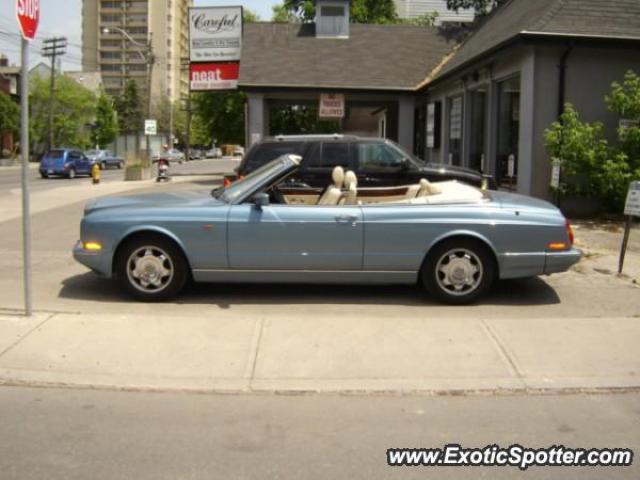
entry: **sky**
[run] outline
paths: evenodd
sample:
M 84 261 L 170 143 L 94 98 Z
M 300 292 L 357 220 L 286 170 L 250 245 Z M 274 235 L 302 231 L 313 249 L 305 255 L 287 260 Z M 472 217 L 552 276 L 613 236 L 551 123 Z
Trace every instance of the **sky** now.
M 66 36 L 69 44 L 68 53 L 63 58 L 62 66 L 64 70 L 81 70 L 81 0 L 40 0 L 41 8 L 40 23 L 36 40 L 30 43 L 30 65 L 33 66 L 44 60 L 40 55 L 40 50 L 43 39 L 52 36 Z M 11 64 L 20 65 L 20 37 L 15 12 L 16 0 L 0 0 L 0 52 L 8 56 Z M 195 6 L 220 5 L 241 5 L 259 14 L 261 20 L 270 20 L 272 11 L 271 7 L 280 2 L 273 0 L 195 0 Z

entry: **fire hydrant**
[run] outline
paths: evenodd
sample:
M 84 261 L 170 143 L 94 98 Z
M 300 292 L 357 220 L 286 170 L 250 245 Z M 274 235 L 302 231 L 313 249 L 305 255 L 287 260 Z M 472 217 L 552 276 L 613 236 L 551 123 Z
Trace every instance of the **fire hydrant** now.
M 99 165 L 96 163 L 92 166 L 91 173 L 92 182 L 94 185 L 100 183 L 100 169 Z

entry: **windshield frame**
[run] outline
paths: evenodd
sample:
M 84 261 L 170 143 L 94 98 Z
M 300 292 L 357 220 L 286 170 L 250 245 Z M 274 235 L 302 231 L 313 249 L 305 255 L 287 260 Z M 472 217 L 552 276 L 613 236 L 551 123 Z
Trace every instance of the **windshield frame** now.
M 232 205 L 244 202 L 262 188 L 268 188 L 293 170 L 298 168 L 298 164 L 288 155 L 284 155 L 266 164 L 252 172 L 244 178 L 233 183 L 227 187 L 215 189 L 211 192 L 213 197 Z

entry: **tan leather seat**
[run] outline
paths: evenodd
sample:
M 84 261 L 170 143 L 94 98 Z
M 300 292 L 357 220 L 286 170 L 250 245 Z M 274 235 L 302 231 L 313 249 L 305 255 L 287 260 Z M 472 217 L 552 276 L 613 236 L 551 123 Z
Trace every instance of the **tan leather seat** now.
M 357 199 L 358 195 L 357 186 L 358 182 L 356 174 L 352 171 L 347 171 L 344 178 L 344 187 L 346 191 L 344 193 L 343 198 L 340 203 L 346 205 L 357 205 L 358 201 Z
M 337 205 L 340 201 L 343 195 L 342 190 L 345 178 L 345 173 L 343 167 L 338 166 L 333 169 L 332 176 L 333 184 L 328 187 L 327 189 L 318 201 L 317 205 Z

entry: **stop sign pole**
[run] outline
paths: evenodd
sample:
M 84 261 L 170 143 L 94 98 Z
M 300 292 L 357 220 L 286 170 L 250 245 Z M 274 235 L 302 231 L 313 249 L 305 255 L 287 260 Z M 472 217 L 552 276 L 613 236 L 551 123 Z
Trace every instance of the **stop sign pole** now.
M 21 52 L 21 77 L 20 81 L 21 99 L 21 124 L 20 145 L 22 164 L 22 200 L 23 246 L 24 294 L 25 312 L 26 316 L 32 316 L 31 233 L 30 210 L 29 173 L 29 78 L 29 41 L 34 39 L 38 28 L 40 13 L 40 0 L 17 0 L 16 9 L 18 23 L 22 33 Z

